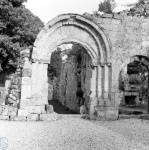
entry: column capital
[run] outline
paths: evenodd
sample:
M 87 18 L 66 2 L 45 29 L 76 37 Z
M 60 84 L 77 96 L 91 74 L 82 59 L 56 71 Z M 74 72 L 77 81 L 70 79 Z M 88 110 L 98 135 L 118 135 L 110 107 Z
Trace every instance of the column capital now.
M 100 66 L 103 67 L 105 66 L 105 62 L 100 62 Z
M 110 67 L 112 66 L 111 62 L 107 62 L 106 64 L 109 68 Z

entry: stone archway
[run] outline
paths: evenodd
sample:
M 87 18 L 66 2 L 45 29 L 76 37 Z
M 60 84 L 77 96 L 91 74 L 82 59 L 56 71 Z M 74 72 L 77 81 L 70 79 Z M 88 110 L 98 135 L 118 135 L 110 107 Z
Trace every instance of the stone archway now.
M 69 43 L 73 42 L 82 45 L 86 49 L 90 56 L 93 65 L 91 83 L 90 106 L 89 110 L 89 114 L 93 116 L 100 106 L 105 107 L 103 105 L 110 106 L 111 92 L 111 82 L 112 78 L 111 71 L 110 54 L 110 50 L 109 43 L 104 33 L 98 25 L 92 21 L 88 19 L 83 16 L 75 14 L 65 14 L 59 16 L 55 18 L 46 25 L 41 31 L 38 35 L 36 40 L 34 44 L 32 55 L 32 65 L 31 67 L 32 71 L 31 80 L 32 82 L 30 86 L 30 94 L 31 100 L 29 105 L 43 105 L 48 103 L 47 98 L 48 94 L 47 71 L 48 63 L 49 65 L 52 52 L 60 45 L 65 43 Z M 100 108 L 98 115 L 102 114 Z M 27 99 L 28 98 L 24 96 L 23 99 Z M 23 94 L 23 88 L 22 91 Z M 106 102 L 103 101 L 106 100 Z
M 121 70 L 125 68 L 127 69 L 128 65 L 130 65 L 135 62 L 140 65 L 144 66 L 146 68 L 147 74 L 147 78 L 146 82 L 147 81 L 146 85 L 148 85 L 149 83 L 148 84 L 149 74 L 149 58 L 147 56 L 141 55 L 135 55 L 131 57 L 124 62 L 119 69 L 120 70 L 119 72 L 119 76 L 121 71 Z M 124 96 L 125 95 L 127 95 L 128 92 L 129 95 L 129 93 L 131 90 L 130 88 L 128 91 L 126 90 L 127 92 L 123 92 L 120 94 L 117 100 L 118 106 L 122 100 Z M 146 102 L 148 103 L 147 106 L 148 104 L 147 109 L 147 113 L 149 113 L 149 101 Z M 139 101 L 139 93 L 138 93 L 137 98 L 137 104 Z M 149 87 L 147 87 L 147 92 L 148 94 L 149 88 Z M 147 100 L 149 99 L 149 95 L 147 94 Z M 133 91 L 135 92 L 131 92 L 135 94 L 136 92 L 137 94 L 137 92 Z M 123 94 L 125 93 L 126 93 L 127 94 Z M 126 70 L 125 71 L 126 73 Z
M 74 14 L 67 14 L 65 15 L 61 15 L 55 18 L 46 25 L 41 31 L 38 35 L 36 40 L 34 44 L 35 47 L 34 47 L 32 55 L 33 57 L 33 61 L 37 60 L 42 61 L 46 63 L 49 63 L 51 54 L 55 49 L 57 46 L 66 43 L 71 42 L 75 42 L 80 44 L 84 46 L 87 50 L 90 55 L 91 56 L 95 66 L 100 62 L 102 63 L 106 62 L 105 63 L 110 59 L 110 49 L 107 38 L 106 37 L 104 33 L 99 27 L 99 26 L 92 21 L 80 15 Z

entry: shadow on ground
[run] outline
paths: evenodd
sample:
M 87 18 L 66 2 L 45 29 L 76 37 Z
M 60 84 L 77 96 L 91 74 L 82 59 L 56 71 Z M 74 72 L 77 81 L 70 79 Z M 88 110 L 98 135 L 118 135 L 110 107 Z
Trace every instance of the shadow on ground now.
M 59 101 L 55 100 L 50 100 L 48 101 L 49 105 L 53 105 L 54 111 L 59 114 L 78 114 L 78 112 L 71 110 L 68 108 L 62 105 Z

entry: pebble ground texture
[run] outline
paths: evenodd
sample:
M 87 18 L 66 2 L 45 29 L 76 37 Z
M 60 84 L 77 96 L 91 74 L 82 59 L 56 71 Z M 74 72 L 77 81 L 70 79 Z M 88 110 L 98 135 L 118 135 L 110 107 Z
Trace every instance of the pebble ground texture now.
M 56 121 L 48 122 L 26 122 L 4 121 L 0 121 L 0 137 L 8 137 L 8 146 L 7 150 L 149 150 L 149 121 L 145 120 L 141 121 L 142 120 L 132 119 L 122 120 L 101 122 L 85 120 L 80 118 L 63 118 Z

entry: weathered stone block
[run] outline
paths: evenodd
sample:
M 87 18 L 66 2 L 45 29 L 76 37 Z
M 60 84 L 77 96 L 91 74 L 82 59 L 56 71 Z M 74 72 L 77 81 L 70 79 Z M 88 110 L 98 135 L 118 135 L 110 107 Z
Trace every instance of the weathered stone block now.
M 0 106 L 0 116 L 2 114 L 3 108 L 4 107 Z
M 102 23 L 106 25 L 109 25 L 110 24 L 111 25 L 112 18 L 104 18 Z M 111 26 L 109 26 L 109 27 L 110 27 Z
M 9 110 L 8 115 L 10 116 L 13 115 L 11 116 L 15 115 L 13 116 L 17 115 L 18 109 L 17 111 L 17 107 L 16 109 Z
M 96 110 L 98 111 L 96 111 L 97 115 L 97 120 L 104 120 L 105 118 L 105 112 L 103 111 Z
M 105 13 L 101 16 L 104 18 L 112 18 L 114 16 L 111 14 L 107 14 Z
M 30 79 L 32 78 L 27 77 L 23 77 L 22 80 L 22 85 L 31 85 L 32 80 Z
M 39 115 L 37 114 L 29 114 L 27 117 L 27 121 L 38 121 L 39 119 Z
M 18 108 L 16 107 L 10 107 L 9 110 L 9 112 L 13 112 L 17 113 L 18 112 Z
M 104 105 L 107 107 L 111 106 L 111 101 L 108 99 L 104 99 Z
M 37 114 L 42 114 L 46 113 L 45 106 L 46 105 L 42 105 L 40 106 L 28 106 L 24 107 L 24 111 L 25 110 L 30 113 Z
M 54 111 L 53 106 L 51 105 L 46 105 L 45 108 L 46 108 L 46 112 L 47 114 L 55 112 Z
M 32 66 L 32 97 L 31 104 L 34 105 L 39 105 L 37 106 L 41 105 L 48 104 L 48 90 L 47 75 L 47 66 L 48 66 L 47 64 L 43 64 L 33 63 Z
M 17 117 L 15 121 L 26 121 L 27 119 L 27 117 L 25 116 L 18 116 L 18 119 Z
M 130 117 L 131 116 L 122 114 L 120 115 L 119 115 L 118 119 L 130 119 Z
M 32 103 L 32 97 L 31 93 L 32 89 L 31 90 L 31 85 L 22 85 L 21 90 L 21 101 L 20 106 L 21 108 L 26 106 L 30 106 Z
M 9 120 L 9 116 L 4 115 L 0 115 L 0 120 Z
M 17 121 L 18 119 L 17 120 L 18 116 L 14 115 L 10 115 L 9 118 L 10 121 Z
M 115 14 L 114 14 L 113 18 L 122 20 L 124 17 L 123 15 Z
M 112 92 L 111 95 L 111 100 L 115 100 L 115 93 Z
M 90 115 L 89 118 L 91 120 L 97 120 L 97 117 L 94 115 Z
M 2 115 L 7 116 L 8 115 L 9 109 L 4 109 L 3 108 Z
M 105 93 L 104 94 L 104 98 L 107 99 L 108 99 L 108 95 L 109 96 L 107 92 Z
M 140 115 L 130 115 L 130 118 L 136 119 L 140 119 Z
M 31 69 L 29 68 L 24 68 L 22 71 L 22 76 L 25 77 L 31 77 Z
M 118 110 L 112 109 L 108 109 L 107 111 L 106 109 L 105 118 L 108 120 L 117 120 L 118 118 Z
M 101 98 L 99 98 L 98 101 L 98 106 L 104 106 L 104 100 Z
M 58 114 L 54 113 L 49 113 L 51 114 L 40 114 L 40 120 L 43 121 L 56 121 L 58 118 Z
M 46 105 L 42 105 L 40 106 L 35 106 L 34 111 L 34 113 L 41 114 L 42 114 L 46 113 L 45 106 Z
M 29 113 L 27 110 L 19 109 L 18 112 L 18 116 L 23 116 L 27 117 Z
M 119 25 L 121 24 L 121 21 L 120 20 L 112 19 L 112 24 Z

